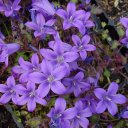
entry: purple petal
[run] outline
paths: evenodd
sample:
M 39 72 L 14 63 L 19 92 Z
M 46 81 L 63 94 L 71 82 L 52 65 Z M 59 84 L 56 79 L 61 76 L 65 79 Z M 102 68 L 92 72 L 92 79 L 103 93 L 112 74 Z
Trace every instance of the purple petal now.
M 36 100 L 36 102 L 44 106 L 47 104 L 46 100 L 43 99 L 39 97 L 37 97 Z
M 62 115 L 63 118 L 66 119 L 73 119 L 76 115 L 77 113 L 75 108 L 70 108 L 66 110 L 65 110 Z
M 101 88 L 98 88 L 94 90 L 94 94 L 95 94 L 97 98 L 102 100 L 106 94 L 106 91 L 105 90 Z
M 33 72 L 35 73 L 31 73 L 29 76 L 29 78 L 32 82 L 37 83 L 41 83 L 45 81 L 46 79 L 43 74 L 38 72 Z
M 98 113 L 103 113 L 106 109 L 107 108 L 104 102 L 105 101 L 101 101 L 97 104 L 96 111 Z
M 29 112 L 33 112 L 35 110 L 36 106 L 35 98 L 30 98 L 27 104 L 27 107 Z
M 0 103 L 5 104 L 11 100 L 11 96 L 10 93 L 6 93 L 2 95 L 0 99 Z
M 87 108 L 81 111 L 80 112 L 80 116 L 83 117 L 88 117 L 92 116 L 92 113 L 89 108 Z
M 27 90 L 24 86 L 25 85 L 19 84 L 17 86 L 16 84 L 16 89 L 15 89 L 17 94 L 24 95 L 26 95 L 28 91 Z
M 79 81 L 83 80 L 84 76 L 84 73 L 82 72 L 80 72 L 76 74 L 74 78 L 75 80 Z
M 85 15 L 84 20 L 86 21 L 90 18 L 91 14 L 90 12 L 86 12 Z
M 109 111 L 111 115 L 115 115 L 117 113 L 118 109 L 116 104 L 110 101 L 111 102 L 107 102 L 107 106 L 108 110 Z
M 18 105 L 24 105 L 28 102 L 29 98 L 28 95 L 24 95 L 20 97 L 18 101 Z
M 121 94 L 117 94 L 113 96 L 112 97 L 112 101 L 118 104 L 123 104 L 127 101 L 126 97 Z
M 57 56 L 54 51 L 47 49 L 41 49 L 40 52 L 43 57 L 48 60 L 55 60 Z
M 65 62 L 73 62 L 74 61 L 79 57 L 77 52 L 67 52 L 65 53 L 64 54 Z
M 21 74 L 19 80 L 21 83 L 24 83 L 28 81 L 29 79 L 29 72 L 24 72 L 26 73 Z
M 54 46 L 54 51 L 55 51 L 57 55 L 61 56 L 63 54 L 64 50 L 63 46 L 62 41 L 56 41 L 55 45 Z
M 128 111 L 125 111 L 122 115 L 122 117 L 128 119 Z
M 85 60 L 87 56 L 87 52 L 85 51 L 81 51 L 78 53 L 80 53 L 80 57 L 83 59 L 81 60 Z
M 29 22 L 25 23 L 26 26 L 34 30 L 37 30 L 38 28 L 37 24 L 33 22 Z
M 75 35 L 72 35 L 72 39 L 75 45 L 78 46 L 81 44 L 81 40 L 80 40 L 79 36 Z
M 6 85 L 2 84 L 0 84 L 0 92 L 1 92 L 5 93 L 8 89 L 8 87 Z
M 71 26 L 72 28 L 72 24 L 67 20 L 64 20 L 63 25 L 63 29 L 65 30 L 70 28 Z
M 94 45 L 88 44 L 89 45 L 85 45 L 85 50 L 88 51 L 92 51 L 96 50 L 96 47 Z
M 49 26 L 53 26 L 56 20 L 55 19 L 51 19 L 47 21 L 45 25 Z
M 61 113 L 62 112 L 66 109 L 66 103 L 65 99 L 61 98 L 57 98 L 57 100 L 55 102 L 55 111 L 56 109 L 57 113 Z
M 87 21 L 84 23 L 85 27 L 90 28 L 96 25 L 91 21 Z
M 51 90 L 56 94 L 64 94 L 66 91 L 66 89 L 63 84 L 59 81 L 54 81 L 56 82 L 53 82 L 51 86 Z
M 20 66 L 25 70 L 32 70 L 33 69 L 33 65 L 29 62 L 28 61 L 24 61 L 24 60 L 21 56 L 18 61 L 19 61 Z
M 84 128 L 87 128 L 89 124 L 89 123 L 88 119 L 84 118 L 80 118 L 79 121 L 80 125 Z
M 7 85 L 10 87 L 16 86 L 15 85 L 15 80 L 13 76 L 9 76 L 11 77 L 8 77 L 7 81 Z
M 110 94 L 116 94 L 118 90 L 118 84 L 114 82 L 113 82 L 109 85 L 108 92 Z
M 34 91 L 36 87 L 35 88 L 35 83 L 29 81 L 27 84 L 27 89 L 33 91 Z
M 120 19 L 120 21 L 125 28 L 128 28 L 128 18 L 123 17 L 123 18 Z
M 20 74 L 24 72 L 23 68 L 20 66 L 15 66 L 12 68 L 12 72 L 17 73 L 15 74 Z
M 65 19 L 67 19 L 67 12 L 65 10 L 61 9 L 60 9 L 58 10 L 57 10 L 56 14 L 62 18 Z
M 72 21 L 74 22 L 72 23 L 74 27 L 78 28 L 81 33 L 81 28 L 82 30 L 84 26 L 82 21 L 78 20 L 74 20 L 76 21 Z
M 90 36 L 86 35 L 82 38 L 82 43 L 86 46 L 90 41 Z
M 53 75 L 55 78 L 55 80 L 62 80 L 60 79 L 64 78 L 65 74 L 66 75 L 65 69 L 66 68 L 61 66 L 57 68 L 53 71 Z
M 74 88 L 74 94 L 77 98 L 81 93 L 82 92 L 81 89 L 79 87 L 75 87 L 77 88 Z
M 45 24 L 45 20 L 44 16 L 40 13 L 38 13 L 36 19 L 37 24 L 41 27 Z
M 76 11 L 73 15 L 73 17 L 76 21 L 76 19 L 80 19 L 85 18 L 85 11 L 83 10 L 80 10 Z
M 76 8 L 75 3 L 71 2 L 69 2 L 67 6 L 67 12 L 69 17 L 73 15 L 73 14 L 76 10 Z
M 16 94 L 12 94 L 12 100 L 14 104 L 18 104 L 19 97 L 17 93 Z
M 12 7 L 14 9 L 17 7 L 21 0 L 14 0 Z
M 12 43 L 10 44 L 6 44 L 6 45 L 8 49 L 8 53 L 9 55 L 14 53 L 18 50 L 20 49 L 20 45 L 16 43 Z
M 8 17 L 12 15 L 13 14 L 13 10 L 9 10 L 8 12 L 6 9 L 5 14 L 5 16 Z
M 47 82 L 43 82 L 45 83 L 40 84 L 37 90 L 38 95 L 42 98 L 43 97 L 44 97 L 49 93 L 50 89 L 49 83 Z
M 33 54 L 31 58 L 31 61 L 34 66 L 38 66 L 39 62 L 39 58 L 37 54 Z

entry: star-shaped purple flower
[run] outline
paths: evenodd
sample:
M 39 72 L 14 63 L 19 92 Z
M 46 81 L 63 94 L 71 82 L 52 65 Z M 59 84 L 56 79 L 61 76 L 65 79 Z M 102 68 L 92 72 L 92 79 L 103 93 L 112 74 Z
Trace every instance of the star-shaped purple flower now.
M 11 77 L 8 77 L 6 85 L 4 84 L 0 84 L 0 92 L 3 93 L 4 93 L 0 98 L 0 103 L 4 104 L 8 103 L 12 98 L 12 100 L 14 104 L 18 104 L 18 102 L 19 96 L 17 92 L 15 80 L 13 76 L 9 76 Z
M 85 108 L 84 103 L 83 105 L 82 101 L 77 101 L 75 104 L 76 114 L 74 118 L 72 120 L 71 124 L 71 128 L 79 128 L 81 126 L 83 128 L 87 128 L 89 124 L 89 122 L 87 118 L 85 117 L 89 117 L 93 115 L 92 114 L 89 108 Z
M 0 10 L 2 13 L 3 11 L 6 17 L 7 17 L 15 15 L 16 12 L 20 10 L 21 6 L 17 5 L 19 4 L 21 0 L 14 0 L 14 2 L 13 2 L 10 0 L 6 0 L 6 3 L 5 0 L 1 0 L 0 5 Z
M 47 34 L 56 34 L 56 32 L 53 26 L 55 22 L 55 19 L 53 19 L 46 21 L 44 17 L 41 13 L 38 13 L 36 17 L 36 22 L 31 21 L 33 22 L 27 22 L 25 25 L 34 30 L 35 30 L 34 35 L 36 37 L 41 36 L 45 36 Z
M 47 104 L 46 100 L 42 98 L 42 97 L 39 93 L 39 87 L 37 90 L 35 84 L 29 81 L 30 82 L 28 82 L 26 87 L 23 85 L 19 85 L 21 84 L 17 85 L 16 90 L 17 88 L 17 92 L 20 96 L 21 94 L 21 96 L 18 101 L 18 105 L 25 105 L 27 103 L 28 112 L 29 110 L 30 112 L 34 111 L 36 107 L 36 103 L 43 105 L 46 105 Z
M 43 62 L 41 64 L 41 69 L 42 73 L 39 72 L 31 73 L 29 77 L 30 80 L 35 83 L 39 83 L 40 84 L 39 86 L 40 94 L 42 94 L 44 96 L 45 96 L 49 93 L 50 89 L 55 93 L 58 94 L 64 94 L 66 90 L 66 89 L 63 84 L 62 84 L 60 80 L 63 78 L 64 78 L 65 74 L 66 74 L 65 67 L 55 67 L 52 65 L 51 64 L 51 63 L 45 60 L 43 60 Z M 42 93 L 42 89 L 44 93 L 43 94 Z
M 63 43 L 60 41 L 56 41 L 56 43 L 54 45 L 53 50 L 47 49 L 41 49 L 40 51 L 43 57 L 48 60 L 51 61 L 52 64 L 58 66 L 64 66 L 68 68 L 69 68 L 69 64 L 68 63 L 75 61 L 78 57 L 78 56 L 77 52 L 71 51 L 65 51 L 65 49 Z
M 67 87 L 67 91 L 65 92 L 70 93 L 72 93 L 72 91 L 77 98 L 83 91 L 83 89 L 88 88 L 90 87 L 88 83 L 85 83 L 83 77 L 84 79 L 84 73 L 82 72 L 77 73 L 74 77 L 68 78 L 64 78 L 62 81 L 63 84 Z
M 118 85 L 114 82 L 112 82 L 109 87 L 107 92 L 103 89 L 102 88 L 98 88 L 94 90 L 94 93 L 99 100 L 99 104 L 98 102 L 97 107 L 96 109 L 97 113 L 103 113 L 107 108 L 108 110 L 109 111 L 111 115 L 115 115 L 117 113 L 118 109 L 116 104 L 122 104 L 126 102 L 126 97 L 121 94 L 116 94 L 118 90 Z
M 76 8 L 75 3 L 71 2 L 69 2 L 67 6 L 67 11 L 66 11 L 62 9 L 58 9 L 56 13 L 57 15 L 64 19 L 63 24 L 63 29 L 65 30 L 70 28 L 71 27 L 78 27 L 76 28 L 81 29 L 83 25 L 83 24 L 81 20 L 82 17 L 84 17 L 85 11 L 84 10 L 80 10 L 76 11 Z
M 21 83 L 27 82 L 29 79 L 28 78 L 30 73 L 36 72 L 39 71 L 40 73 L 40 65 L 38 56 L 35 52 L 35 54 L 33 54 L 31 58 L 31 62 L 27 61 L 25 61 L 21 56 L 18 61 L 19 63 L 19 65 L 15 66 L 12 68 L 12 72 L 17 75 L 20 75 L 19 80 Z
M 81 40 L 79 36 L 75 35 L 74 36 L 73 34 L 72 39 L 75 45 L 73 48 L 73 51 L 75 51 L 79 53 L 81 58 L 83 59 L 81 60 L 85 60 L 87 56 L 87 51 L 92 51 L 96 50 L 96 47 L 94 45 L 90 44 L 88 44 L 90 41 L 90 36 L 86 35 L 85 35 Z
M 124 17 L 119 19 L 121 20 L 120 21 L 123 26 L 127 29 L 128 29 L 128 18 Z
M 74 108 L 70 108 L 66 109 L 66 101 L 62 98 L 58 98 L 55 102 L 55 107 L 51 109 L 51 111 L 46 115 L 51 118 L 51 122 L 52 126 L 59 128 L 61 127 L 62 128 L 70 128 L 70 124 L 69 119 L 73 119 L 75 117 L 76 113 L 76 109 Z

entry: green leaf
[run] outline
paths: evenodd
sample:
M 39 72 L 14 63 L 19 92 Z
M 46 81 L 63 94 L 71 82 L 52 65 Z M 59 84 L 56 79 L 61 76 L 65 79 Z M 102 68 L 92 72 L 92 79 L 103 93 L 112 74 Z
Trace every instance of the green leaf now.
M 110 77 L 110 73 L 108 69 L 105 69 L 103 74 L 104 74 L 105 77 L 108 78 Z

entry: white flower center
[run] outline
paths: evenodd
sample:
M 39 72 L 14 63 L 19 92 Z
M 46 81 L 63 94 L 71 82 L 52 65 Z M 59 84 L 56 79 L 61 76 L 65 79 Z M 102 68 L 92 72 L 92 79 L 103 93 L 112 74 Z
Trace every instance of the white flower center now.
M 35 96 L 35 91 L 33 91 L 29 93 L 29 97 L 31 97 Z
M 59 63 L 63 62 L 64 58 L 63 56 L 59 56 L 58 58 L 57 56 L 57 62 Z
M 47 80 L 51 83 L 52 82 L 54 81 L 54 76 L 50 75 Z

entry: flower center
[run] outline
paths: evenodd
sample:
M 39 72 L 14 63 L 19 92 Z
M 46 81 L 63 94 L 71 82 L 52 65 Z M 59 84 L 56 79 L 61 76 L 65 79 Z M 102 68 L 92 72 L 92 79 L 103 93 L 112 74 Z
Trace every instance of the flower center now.
M 84 46 L 83 48 L 83 45 L 80 45 L 78 48 L 78 50 L 83 50 Z
M 77 119 L 80 119 L 80 116 L 79 115 L 75 117 L 79 118 Z
M 29 93 L 29 97 L 34 97 L 35 95 L 35 91 L 33 91 Z
M 109 101 L 111 101 L 111 98 L 107 96 L 105 96 L 105 99 Z
M 10 91 L 11 94 L 15 92 L 12 88 Z
M 60 63 L 64 61 L 64 57 L 62 56 L 58 56 L 57 58 L 57 62 Z
M 72 82 L 73 86 L 76 86 L 76 81 L 74 79 Z
M 50 75 L 47 80 L 48 80 L 49 84 L 50 83 L 54 81 L 54 76 Z

